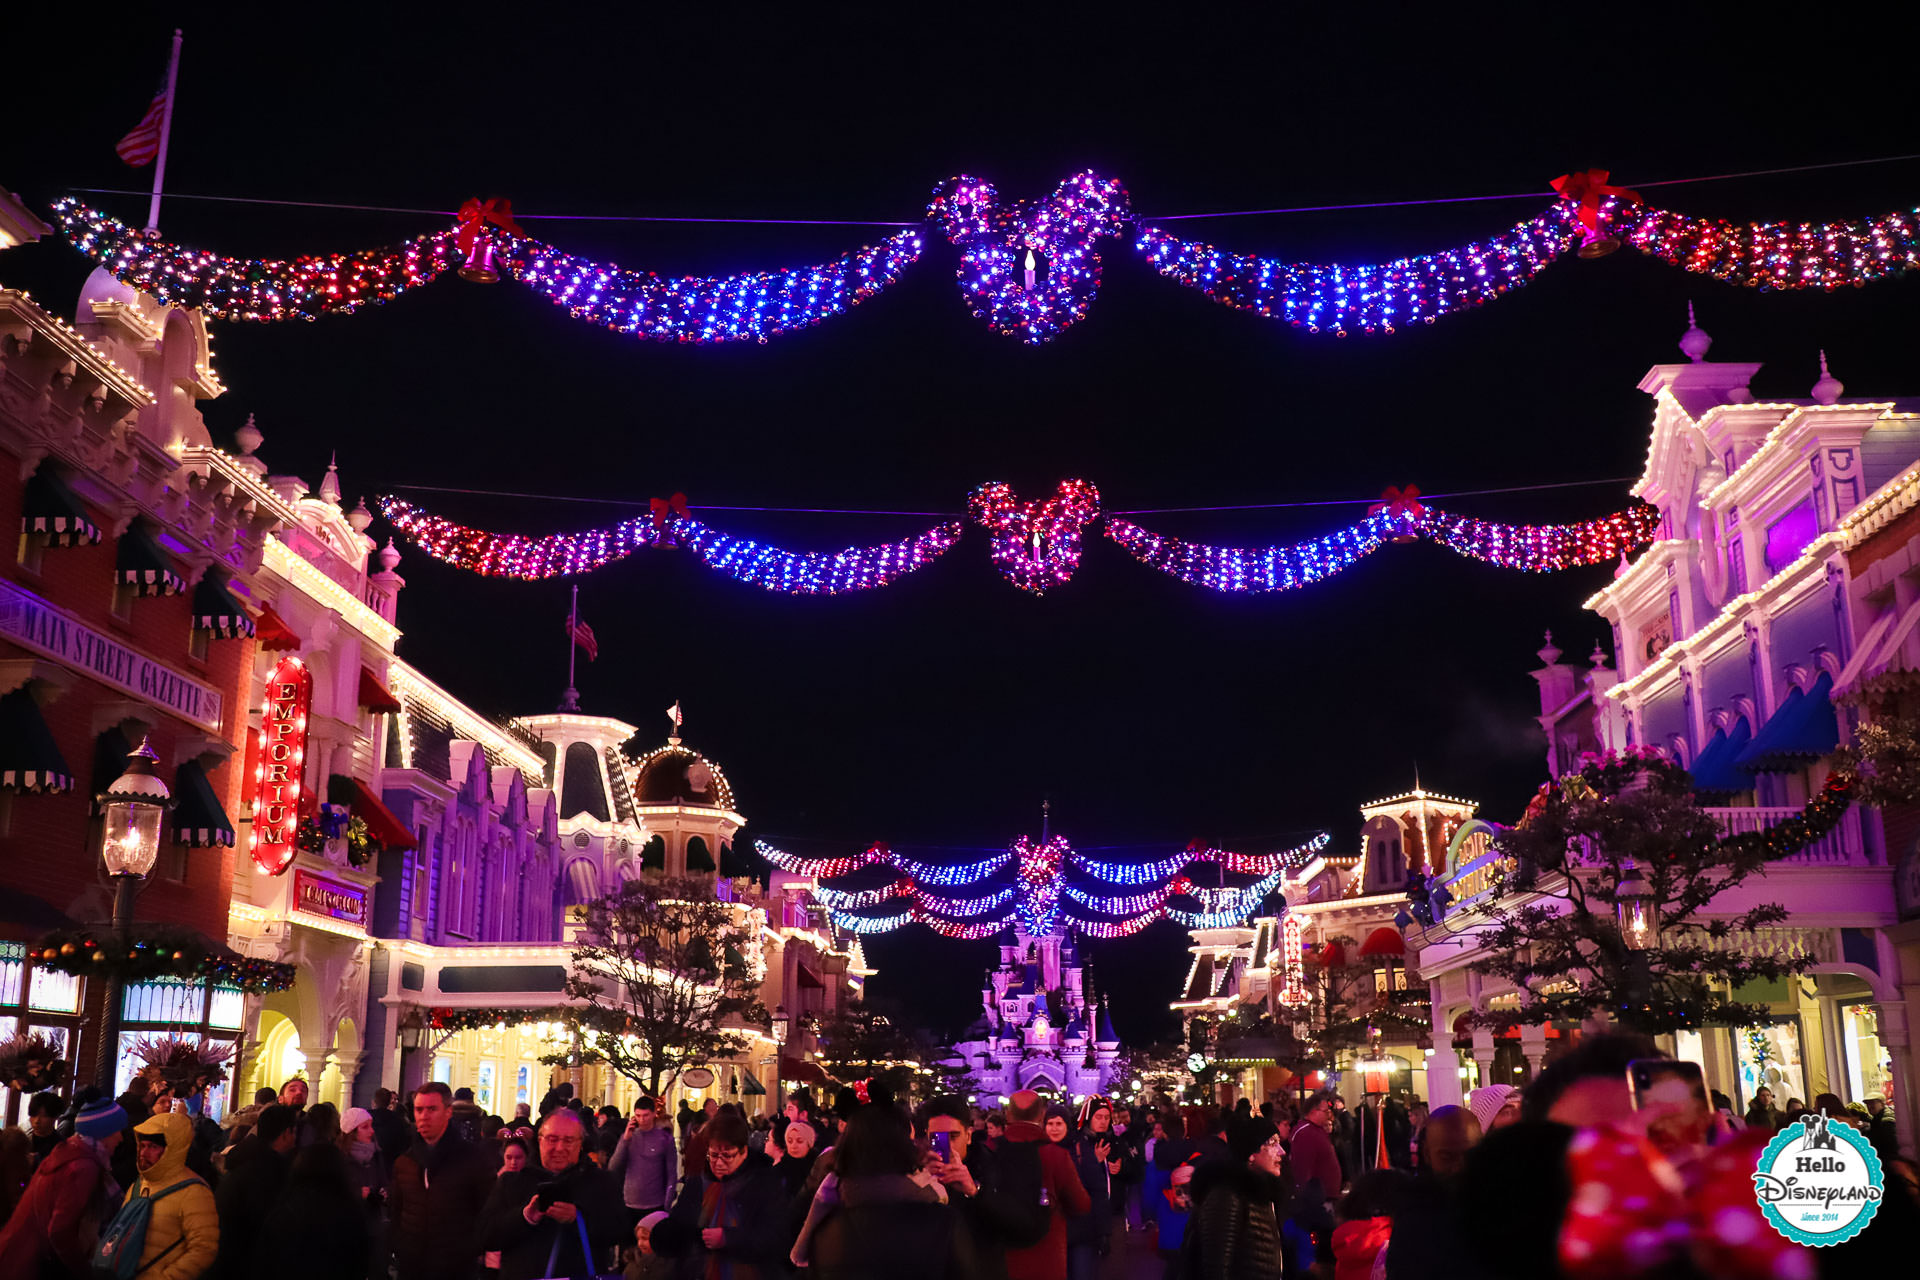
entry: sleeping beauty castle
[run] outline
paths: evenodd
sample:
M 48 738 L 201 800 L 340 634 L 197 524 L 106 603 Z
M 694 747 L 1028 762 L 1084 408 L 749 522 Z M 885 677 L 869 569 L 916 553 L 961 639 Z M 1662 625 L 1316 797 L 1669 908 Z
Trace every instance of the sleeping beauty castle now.
M 1064 1099 L 1106 1094 L 1120 1067 L 1121 1046 L 1103 1002 L 1097 1006 L 1088 998 L 1080 956 L 1072 940 L 1062 930 L 1036 938 L 1016 928 L 1012 940 L 1000 946 L 1001 959 L 981 991 L 985 1017 L 972 1028 L 974 1038 L 954 1046 L 956 1054 L 967 1065 L 974 1093 L 987 1102 L 1025 1088 Z

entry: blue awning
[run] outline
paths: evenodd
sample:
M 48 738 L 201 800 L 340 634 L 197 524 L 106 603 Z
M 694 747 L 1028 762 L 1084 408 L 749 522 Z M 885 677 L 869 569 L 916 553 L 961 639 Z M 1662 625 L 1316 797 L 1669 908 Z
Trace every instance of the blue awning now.
M 1749 772 L 1795 772 L 1836 749 L 1839 742 L 1838 721 L 1830 700 L 1833 676 L 1824 670 L 1808 689 L 1794 688 L 1746 749 L 1733 758 L 1735 766 Z
M 1715 794 L 1733 794 L 1751 790 L 1754 784 L 1750 775 L 1736 767 L 1735 761 L 1751 742 L 1752 735 L 1749 721 L 1742 715 L 1736 719 L 1732 732 L 1717 730 L 1707 745 L 1696 758 L 1690 770 L 1696 792 Z
M 193 848 L 232 847 L 236 841 L 233 826 L 198 761 L 191 760 L 179 765 L 174 782 L 175 807 L 171 814 L 174 844 Z
M 31 693 L 24 687 L 0 696 L 0 792 L 37 793 L 55 793 L 71 790 L 74 780 Z

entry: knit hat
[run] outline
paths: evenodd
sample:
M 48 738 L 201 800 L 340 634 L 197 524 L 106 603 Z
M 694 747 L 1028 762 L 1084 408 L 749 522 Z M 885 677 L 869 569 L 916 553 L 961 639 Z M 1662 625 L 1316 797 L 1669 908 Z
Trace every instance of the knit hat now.
M 78 1114 L 74 1127 L 77 1134 L 96 1139 L 102 1139 L 127 1128 L 129 1120 L 127 1113 L 115 1102 L 104 1098 L 87 1104 Z
M 1490 1084 L 1474 1090 L 1468 1096 L 1468 1107 L 1480 1124 L 1483 1134 L 1490 1131 L 1493 1120 L 1512 1098 L 1518 1095 L 1520 1091 L 1512 1086 L 1504 1084 Z
M 656 1226 L 668 1218 L 667 1212 L 662 1210 L 655 1210 L 645 1215 L 638 1223 L 638 1227 L 650 1231 Z
M 1279 1135 L 1276 1126 L 1270 1121 L 1258 1116 L 1236 1118 L 1228 1127 L 1227 1144 L 1235 1162 L 1244 1162 L 1258 1152 L 1272 1139 Z
M 342 1134 L 352 1135 L 364 1124 L 369 1123 L 372 1119 L 372 1114 L 367 1110 L 358 1106 L 349 1108 L 341 1117 L 340 1124 Z

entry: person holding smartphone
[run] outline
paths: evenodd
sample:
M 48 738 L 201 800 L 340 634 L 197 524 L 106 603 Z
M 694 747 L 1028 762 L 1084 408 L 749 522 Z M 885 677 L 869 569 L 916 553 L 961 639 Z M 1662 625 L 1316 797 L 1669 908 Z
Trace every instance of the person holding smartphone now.
M 500 1280 L 532 1280 L 560 1276 L 589 1280 L 600 1273 L 599 1257 L 632 1235 L 613 1177 L 591 1160 L 591 1137 L 584 1117 L 564 1107 L 543 1118 L 538 1134 L 538 1164 L 516 1172 L 501 1174 L 482 1214 L 482 1249 L 500 1252 Z
M 671 1199 L 677 1181 L 678 1159 L 671 1130 L 661 1123 L 654 1098 L 642 1096 L 636 1102 L 613 1151 L 607 1167 L 610 1174 L 619 1181 L 630 1225 L 658 1210 L 664 1210 Z
M 929 1146 L 925 1167 L 943 1186 L 973 1245 L 983 1274 L 998 1275 L 1006 1273 L 1006 1250 L 1036 1244 L 1046 1236 L 1051 1214 L 1041 1199 L 1042 1174 L 1034 1144 L 1022 1144 L 1019 1150 L 993 1151 L 977 1140 L 971 1126 L 971 1107 L 956 1095 L 931 1099 L 920 1115 Z

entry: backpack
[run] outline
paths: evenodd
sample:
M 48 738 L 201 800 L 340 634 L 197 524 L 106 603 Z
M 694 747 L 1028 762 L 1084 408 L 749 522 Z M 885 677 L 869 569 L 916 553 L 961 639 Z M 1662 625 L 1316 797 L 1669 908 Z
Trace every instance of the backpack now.
M 146 1269 L 140 1263 L 155 1202 L 200 1180 L 195 1177 L 189 1177 L 150 1195 L 136 1195 L 127 1200 L 100 1231 L 92 1256 L 89 1271 L 91 1280 L 131 1280 Z M 186 1239 L 183 1235 L 152 1261 L 157 1262 Z

